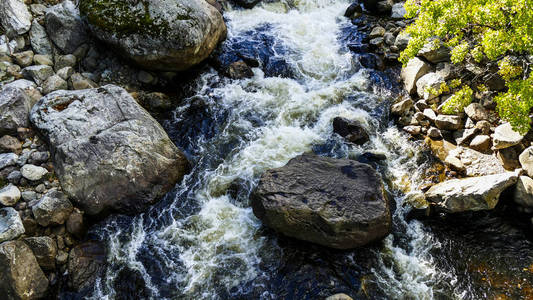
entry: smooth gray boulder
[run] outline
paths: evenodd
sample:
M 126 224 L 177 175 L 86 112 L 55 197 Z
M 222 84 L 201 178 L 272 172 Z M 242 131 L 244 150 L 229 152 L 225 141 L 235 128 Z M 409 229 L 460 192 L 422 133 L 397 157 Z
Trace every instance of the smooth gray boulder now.
M 28 116 L 31 108 L 34 103 L 31 98 L 27 96 L 23 89 L 11 86 L 4 86 L 0 91 L 0 135 L 16 133 L 18 127 L 29 127 L 29 120 Z
M 48 170 L 42 167 L 33 165 L 31 164 L 25 164 L 21 169 L 21 173 L 23 177 L 31 181 L 38 181 L 42 179 L 47 173 L 48 175 Z
M 489 210 L 494 208 L 498 203 L 500 194 L 506 189 L 516 183 L 518 178 L 517 173 L 507 173 L 469 178 L 447 180 L 431 187 L 425 194 L 426 200 L 429 202 L 434 203 L 437 210 L 450 213 L 455 213 L 469 211 Z
M 219 11 L 205 0 L 163 0 L 141 1 L 105 0 L 80 0 L 80 11 L 86 18 L 93 35 L 116 49 L 143 68 L 164 71 L 181 71 L 189 68 L 205 60 L 215 48 L 226 37 L 226 26 Z
M 88 37 L 86 25 L 84 23 L 81 19 L 77 5 L 70 0 L 66 0 L 58 4 L 47 9 L 45 17 L 46 30 L 50 39 L 63 53 L 68 54 L 74 53 L 77 48 L 88 41 Z
M 112 85 L 108 85 L 99 88 L 75 91 L 56 91 L 42 98 L 33 108 L 30 116 L 33 124 L 45 138 L 50 146 L 56 173 L 66 194 L 89 215 L 102 215 L 110 212 L 131 213 L 139 212 L 175 186 L 189 169 L 188 161 L 180 150 L 174 145 L 160 125 L 122 88 Z
M 0 273 L 0 291 L 2 291 L 2 299 L 10 300 L 31 299 L 39 299 L 44 297 L 48 288 L 49 282 L 45 275 L 39 266 L 35 257 L 30 248 L 23 241 L 11 241 L 0 244 Z
M 32 16 L 23 0 L 2 0 L 0 3 L 0 23 L 5 30 L 8 36 L 14 37 L 18 35 L 21 35 L 29 31 L 31 27 Z
M 6 241 L 12 240 L 17 238 L 23 234 L 24 234 L 25 230 L 22 223 L 21 219 L 17 211 L 10 207 L 0 209 L 0 243 Z
M 350 249 L 379 240 L 389 234 L 391 225 L 391 215 L 388 201 L 384 194 L 383 184 L 377 172 L 368 165 L 350 160 L 321 157 L 313 154 L 304 154 L 291 160 L 283 167 L 265 172 L 251 197 L 251 204 L 255 215 L 266 225 L 287 236 L 337 249 Z
M 64 224 L 70 215 L 74 208 L 68 198 L 63 192 L 52 190 L 47 193 L 43 195 L 39 202 L 32 206 L 32 212 L 36 220 L 41 226 L 45 227 L 51 225 L 59 225 Z

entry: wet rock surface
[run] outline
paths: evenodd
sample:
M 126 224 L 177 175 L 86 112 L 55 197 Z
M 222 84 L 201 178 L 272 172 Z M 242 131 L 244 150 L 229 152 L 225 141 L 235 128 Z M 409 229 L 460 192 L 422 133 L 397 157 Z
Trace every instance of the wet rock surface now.
M 305 154 L 291 160 L 287 165 L 281 168 L 270 170 L 263 174 L 257 189 L 253 192 L 251 200 L 254 213 L 266 225 L 286 235 L 299 239 L 338 249 L 348 249 L 364 245 L 380 239 L 389 234 L 391 218 L 389 204 L 383 193 L 383 188 L 380 177 L 370 166 L 349 160 L 340 160 L 320 157 L 312 154 Z

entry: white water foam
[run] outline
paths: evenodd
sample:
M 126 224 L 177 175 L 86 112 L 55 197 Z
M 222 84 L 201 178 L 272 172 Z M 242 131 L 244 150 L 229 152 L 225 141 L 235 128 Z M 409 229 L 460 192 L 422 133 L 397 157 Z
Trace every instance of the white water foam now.
M 149 245 L 158 255 L 169 271 L 167 282 L 179 289 L 180 298 L 197 299 L 218 299 L 217 288 L 221 286 L 228 290 L 258 277 L 258 266 L 261 261 L 259 253 L 264 245 L 264 239 L 256 234 L 261 225 L 247 205 L 233 201 L 224 191 L 235 179 L 242 178 L 252 181 L 267 169 L 283 166 L 292 158 L 311 149 L 312 145 L 324 143 L 332 134 L 331 120 L 338 116 L 360 121 L 372 133 L 371 142 L 363 147 L 357 146 L 347 151 L 356 154 L 369 150 L 377 150 L 387 153 L 390 162 L 391 178 L 402 185 L 398 178 L 411 177 L 417 167 L 413 158 L 405 158 L 411 147 L 405 136 L 392 127 L 381 135 L 376 135 L 376 123 L 367 112 L 342 101 L 349 95 L 367 88 L 369 80 L 365 71 L 354 72 L 352 53 L 342 53 L 337 38 L 340 28 L 347 20 L 341 17 L 350 1 L 316 0 L 286 1 L 266 3 L 249 10 L 231 10 L 226 13 L 230 38 L 265 23 L 272 24 L 272 31 L 280 41 L 291 50 L 286 59 L 297 71 L 297 79 L 265 77 L 260 69 L 254 69 L 254 78 L 233 81 L 209 91 L 219 102 L 210 104 L 221 109 L 230 108 L 232 115 L 220 134 L 221 138 L 229 136 L 238 129 L 245 134 L 239 146 L 215 170 L 204 170 L 202 182 L 195 197 L 201 207 L 198 213 L 183 219 L 177 219 L 154 232 L 145 232 L 143 226 L 144 215 L 137 218 L 129 241 L 117 238 L 123 234 L 119 231 L 110 237 L 110 263 L 126 265 L 142 274 L 154 298 L 159 298 L 160 291 L 151 282 L 149 275 L 137 257 L 141 244 Z M 418 222 L 406 224 L 411 242 L 409 250 L 394 246 L 391 236 L 384 241 L 382 267 L 376 270 L 378 284 L 389 293 L 404 294 L 416 299 L 430 299 L 432 295 L 431 285 L 437 271 L 427 252 L 435 242 Z M 97 289 L 96 298 L 114 298 L 112 283 L 114 275 L 110 271 Z M 249 113 L 255 113 L 263 117 L 264 124 L 257 128 L 244 118 L 238 118 Z M 363 97 L 364 101 L 379 102 L 381 97 L 369 94 Z M 216 77 L 215 73 L 206 73 L 201 80 Z M 401 273 L 385 267 L 392 262 Z M 197 93 L 202 96 L 209 92 L 202 86 Z

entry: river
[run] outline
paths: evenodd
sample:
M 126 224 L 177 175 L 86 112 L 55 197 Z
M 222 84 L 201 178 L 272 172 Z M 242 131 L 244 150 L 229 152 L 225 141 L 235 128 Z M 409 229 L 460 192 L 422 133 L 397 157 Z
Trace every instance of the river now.
M 185 87 L 187 96 L 169 118 L 160 120 L 175 143 L 184 150 L 194 166 L 192 172 L 167 196 L 145 213 L 135 217 L 115 216 L 93 228 L 90 236 L 105 241 L 109 251 L 107 271 L 93 288 L 91 299 L 321 299 L 341 291 L 356 299 L 487 299 L 503 293 L 492 284 L 486 287 L 482 277 L 495 270 L 513 287 L 531 284 L 531 275 L 525 269 L 533 262 L 533 248 L 526 234 L 501 217 L 488 214 L 476 215 L 476 221 L 470 222 L 470 217 L 452 219 L 442 216 L 434 220 L 420 221 L 407 218 L 409 208 L 404 205 L 405 195 L 422 184 L 434 162 L 420 142 L 412 141 L 393 124 L 388 108 L 398 92 L 397 70 L 382 72 L 373 69 L 370 54 L 351 52 L 347 43 L 360 43 L 365 32 L 342 16 L 350 2 L 343 0 L 282 0 L 265 3 L 248 10 L 229 9 L 225 14 L 228 27 L 227 49 L 246 45 L 263 57 L 263 65 L 255 69 L 253 78 L 238 80 L 224 78 L 208 67 Z M 393 233 L 382 242 L 351 251 L 336 251 L 282 237 L 262 226 L 252 213 L 248 197 L 263 171 L 285 165 L 291 158 L 307 151 L 333 157 L 347 157 L 371 163 L 382 175 L 393 201 Z M 332 119 L 338 116 L 360 121 L 371 135 L 371 140 L 363 146 L 349 145 L 332 132 Z M 387 154 L 384 162 L 371 161 L 363 153 L 375 152 Z M 512 242 L 495 236 L 509 235 L 511 230 Z

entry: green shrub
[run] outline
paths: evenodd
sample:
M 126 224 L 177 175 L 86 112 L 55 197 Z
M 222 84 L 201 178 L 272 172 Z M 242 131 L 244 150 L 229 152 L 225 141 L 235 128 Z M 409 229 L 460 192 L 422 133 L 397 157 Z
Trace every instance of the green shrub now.
M 400 56 L 400 61 L 405 64 L 410 59 L 414 57 L 425 44 L 431 41 L 437 45 L 441 43 L 451 48 L 451 61 L 455 64 L 463 63 L 469 57 L 473 62 L 482 63 L 489 61 L 497 61 L 500 68 L 499 74 L 505 79 L 508 90 L 498 95 L 495 99 L 500 117 L 510 122 L 514 129 L 523 133 L 530 129 L 530 120 L 529 116 L 533 103 L 533 82 L 530 77 L 532 64 L 527 58 L 533 51 L 533 0 L 407 0 L 405 6 L 407 12 L 406 17 L 411 18 L 417 17 L 416 21 L 406 28 L 406 32 L 411 35 L 410 43 Z M 468 94 L 471 100 L 472 90 L 463 87 L 454 97 L 449 107 L 447 106 L 448 111 L 457 111 L 466 101 Z M 517 59 L 508 59 L 512 57 Z

